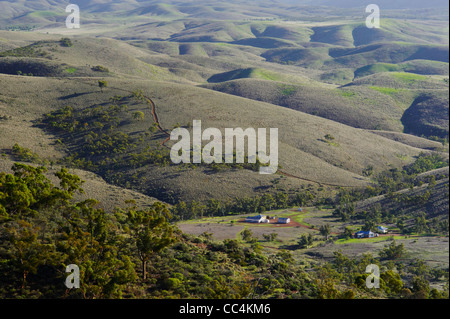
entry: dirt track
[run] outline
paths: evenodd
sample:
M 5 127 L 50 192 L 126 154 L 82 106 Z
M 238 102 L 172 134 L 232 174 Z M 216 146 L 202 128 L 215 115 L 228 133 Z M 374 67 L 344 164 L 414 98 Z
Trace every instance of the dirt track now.
M 319 184 L 319 185 L 323 185 L 337 187 L 351 188 L 353 186 L 346 186 L 334 184 L 327 183 L 315 181 L 308 179 L 296 176 L 285 172 L 279 169 L 278 169 L 277 173 L 278 173 L 281 175 L 285 176 L 302 180 Z

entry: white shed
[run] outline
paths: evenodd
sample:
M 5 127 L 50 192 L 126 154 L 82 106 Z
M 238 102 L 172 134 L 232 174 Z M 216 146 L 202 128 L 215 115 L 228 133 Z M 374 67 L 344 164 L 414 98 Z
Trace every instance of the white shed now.
M 289 224 L 290 222 L 290 218 L 278 218 L 278 223 L 281 224 Z

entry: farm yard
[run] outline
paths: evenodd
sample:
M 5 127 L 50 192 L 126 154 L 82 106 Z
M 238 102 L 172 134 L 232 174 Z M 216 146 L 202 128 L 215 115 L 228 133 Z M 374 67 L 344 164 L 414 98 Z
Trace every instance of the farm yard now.
M 394 239 L 398 244 L 403 243 L 407 252 L 403 260 L 420 259 L 432 267 L 448 267 L 449 255 L 449 237 L 436 236 L 401 235 L 396 228 L 391 228 L 388 234 L 381 234 L 373 238 L 344 238 L 344 231 L 346 227 L 351 228 L 353 234 L 360 229 L 362 225 L 353 224 L 349 222 L 344 223 L 332 215 L 332 209 L 321 209 L 314 207 L 309 207 L 300 212 L 296 209 L 284 209 L 266 212 L 265 215 L 275 218 L 266 223 L 252 223 L 244 221 L 249 217 L 258 214 L 248 214 L 217 217 L 208 217 L 196 220 L 182 221 L 176 225 L 185 233 L 195 235 L 210 234 L 213 240 L 235 239 L 245 244 L 246 240 L 241 239 L 243 230 L 249 230 L 253 238 L 268 252 L 272 253 L 284 249 L 289 250 L 298 261 L 318 262 L 330 260 L 334 257 L 334 252 L 339 251 L 350 257 L 360 257 L 369 252 L 374 256 Z M 312 244 L 306 248 L 301 248 L 298 242 L 302 235 L 310 235 L 314 238 Z M 330 225 L 330 232 L 328 240 L 319 232 L 322 225 Z M 291 221 L 287 224 L 278 224 L 276 219 L 289 217 Z
M 336 217 L 332 216 L 332 209 L 320 209 L 313 207 L 304 209 L 301 212 L 295 209 L 284 209 L 266 212 L 266 216 L 274 217 L 274 219 L 269 219 L 269 223 L 251 223 L 244 221 L 248 217 L 253 216 L 256 214 L 233 215 L 232 216 L 203 218 L 199 220 L 192 220 L 180 222 L 177 226 L 184 232 L 192 234 L 199 235 L 205 232 L 212 233 L 214 239 L 220 240 L 227 239 L 236 238 L 243 229 L 248 228 L 254 233 L 254 237 L 259 238 L 258 236 L 270 232 L 274 232 L 278 233 L 278 238 L 287 241 L 297 240 L 300 235 L 310 233 L 319 236 L 319 228 L 324 225 L 329 224 L 331 228 L 330 235 L 338 236 L 343 233 L 345 227 L 344 223 L 338 222 Z M 290 222 L 286 224 L 281 224 L 277 222 L 278 218 L 289 218 Z
M 203 218 L 199 220 L 191 220 L 178 223 L 178 227 L 185 233 L 199 235 L 206 232 L 211 233 L 214 239 L 218 240 L 238 238 L 239 233 L 247 227 L 254 233 L 254 238 L 260 235 L 261 239 L 263 234 L 273 232 L 278 233 L 279 239 L 283 238 L 287 240 L 300 234 L 307 232 L 311 225 L 303 221 L 304 217 L 310 214 L 310 210 L 299 212 L 295 210 L 283 209 L 269 212 L 266 215 L 277 217 L 268 223 L 250 223 L 245 221 L 246 218 L 257 214 L 236 215 L 220 217 L 215 217 Z M 276 219 L 289 217 L 291 221 L 287 224 L 278 224 Z

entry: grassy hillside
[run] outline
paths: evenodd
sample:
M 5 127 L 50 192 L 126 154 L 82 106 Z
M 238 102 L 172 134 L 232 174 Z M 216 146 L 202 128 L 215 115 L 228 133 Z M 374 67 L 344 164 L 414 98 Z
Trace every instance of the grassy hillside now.
M 355 71 L 355 77 L 362 77 L 377 73 L 386 72 L 407 72 L 426 75 L 424 74 L 448 75 L 448 64 L 443 62 L 430 61 L 424 60 L 414 60 L 397 64 L 381 63 L 373 64 L 365 66 L 360 68 Z
M 405 112 L 402 118 L 402 122 L 404 123 L 406 132 L 410 132 L 418 135 L 435 136 L 444 138 L 448 136 L 449 132 L 449 122 L 443 118 L 448 117 L 448 97 L 446 94 L 432 95 L 423 94 L 415 99 L 409 108 Z
M 129 95 L 122 90 L 132 91 L 142 87 L 146 96 L 152 97 L 158 107 L 158 116 L 162 126 L 169 129 L 180 123 L 185 126 L 194 119 L 202 119 L 203 127 L 278 127 L 280 139 L 280 164 L 285 172 L 312 181 L 341 185 L 362 185 L 364 180 L 360 175 L 363 168 L 370 164 L 381 169 L 388 163 L 400 165 L 412 159 L 420 150 L 359 130 L 324 119 L 272 105 L 230 96 L 208 90 L 188 86 L 149 81 L 109 79 L 109 86 L 103 94 L 96 85 L 96 80 L 82 79 L 53 80 L 30 77 L 10 76 L 2 80 L 3 87 L 8 89 L 9 106 L 21 104 L 23 108 L 31 108 L 37 119 L 42 114 L 70 105 L 77 110 L 107 103 L 111 97 Z M 134 186 L 153 196 L 157 194 L 168 196 L 168 191 L 175 193 L 174 198 L 181 196 L 203 198 L 218 196 L 231 197 L 240 193 L 248 195 L 255 191 L 248 185 L 271 185 L 272 176 L 265 176 L 245 171 L 233 170 L 211 175 L 208 169 L 184 169 L 168 166 L 149 170 L 144 167 L 137 169 L 120 169 L 124 176 L 136 175 L 141 177 Z M 131 111 L 143 111 L 146 118 L 142 121 L 125 121 L 120 126 L 120 130 L 131 136 L 138 132 L 144 132 L 154 123 L 147 105 L 137 102 L 129 105 Z M 26 94 L 13 93 L 16 81 L 26 82 Z M 201 181 L 197 190 L 190 185 L 185 187 L 184 178 Z M 13 139 L 8 141 L 10 147 L 16 142 L 27 147 L 23 137 L 16 135 Z M 9 112 L 5 114 L 13 118 L 5 122 L 11 124 L 20 119 L 20 113 Z M 334 146 L 324 142 L 324 137 L 327 133 L 337 137 Z M 73 151 L 84 145 L 71 145 L 75 140 L 69 140 L 68 149 Z M 214 192 L 209 183 L 220 183 L 223 187 Z M 294 178 L 285 183 L 299 186 L 303 182 Z M 50 94 L 40 95 L 31 94 L 38 88 Z M 374 146 L 364 152 L 360 151 L 367 142 Z M 143 136 L 144 140 L 156 138 L 161 141 L 162 136 L 150 136 Z M 150 187 L 146 186 L 144 177 L 154 181 Z M 230 185 L 228 175 L 233 177 L 236 185 Z M 44 88 L 49 85 L 54 88 L 50 91 Z M 406 155 L 404 159 L 399 159 L 398 154 Z M 246 114 L 259 114 L 249 118 Z M 46 102 L 53 96 L 53 103 Z M 229 187 L 230 193 L 226 192 L 224 187 Z M 161 175 L 172 177 L 161 179 Z M 215 115 L 203 117 L 207 113 Z M 46 157 L 45 153 L 40 155 Z
M 255 18 L 268 13 L 265 7 L 236 7 L 234 3 L 211 6 L 194 6 L 174 4 L 151 4 L 135 8 L 128 16 L 133 17 L 129 24 L 113 24 L 110 16 L 104 18 L 106 27 L 87 27 L 85 32 L 97 32 L 122 41 L 109 43 L 121 49 L 104 53 L 102 58 L 86 60 L 84 67 L 103 63 L 109 70 L 135 76 L 185 83 L 225 82 L 230 80 L 252 78 L 283 82 L 312 83 L 316 88 L 303 93 L 301 88 L 296 89 L 297 93 L 287 94 L 285 89 L 280 98 L 273 88 L 268 90 L 273 93 L 269 98 L 258 94 L 275 85 L 261 82 L 253 82 L 251 91 L 237 88 L 237 84 L 212 86 L 217 90 L 284 106 L 358 127 L 374 129 L 404 130 L 401 120 L 402 112 L 411 106 L 417 94 L 428 93 L 422 90 L 449 89 L 445 78 L 448 74 L 448 43 L 445 22 L 425 20 L 417 22 L 386 17 L 382 20 L 382 29 L 367 29 L 362 23 L 338 18 L 327 23 L 272 20 L 240 20 L 233 14 L 253 14 Z M 91 57 L 93 51 L 84 48 L 98 46 L 94 51 L 100 53 L 102 45 L 111 40 L 104 39 L 89 43 L 85 39 L 78 44 L 77 51 L 84 53 L 83 57 Z M 342 93 L 347 99 L 337 97 L 332 87 L 321 86 L 318 82 L 339 85 L 369 86 L 370 90 L 363 88 Z M 66 68 L 75 75 L 91 75 L 79 65 L 81 61 L 74 61 L 67 53 L 62 59 L 68 64 Z M 288 17 L 286 6 L 282 5 L 265 17 L 277 15 Z M 126 15 L 132 4 L 128 3 L 119 10 L 121 15 Z M 100 3 L 85 5 L 91 11 L 100 10 Z M 15 74 L 17 67 L 4 66 L 5 73 Z M 358 105 L 356 112 L 349 112 L 349 103 Z M 217 20 L 217 12 L 226 12 L 231 16 L 225 15 Z M 133 53 L 133 58 L 123 55 L 124 49 Z M 137 50 L 123 44 L 123 40 L 139 48 Z M 105 5 L 104 11 L 110 12 L 113 8 Z M 365 119 L 359 112 L 371 114 Z M 132 32 L 135 36 L 129 37 L 124 34 Z M 14 42 L 9 40 L 4 43 L 9 46 Z M 367 95 L 367 99 L 358 98 L 362 94 Z M 387 111 L 381 116 L 380 109 Z M 57 51 L 50 56 L 59 56 Z
M 257 79 L 244 79 L 215 84 L 204 85 L 215 90 L 256 100 L 263 101 L 325 118 L 358 128 L 375 129 L 381 129 L 397 131 L 403 131 L 400 119 L 404 111 L 398 107 L 396 101 L 381 92 L 366 87 L 332 88 L 328 86 L 310 84 L 300 85 L 294 83 L 262 80 Z
M 356 206 L 357 211 L 374 211 L 381 208 L 385 211 L 400 211 L 401 213 L 397 214 L 397 218 L 403 220 L 406 227 L 412 228 L 415 223 L 415 219 L 423 213 L 428 220 L 435 219 L 436 222 L 448 219 L 449 202 L 448 201 L 448 178 L 437 181 L 435 186 L 431 187 L 427 184 L 410 190 L 403 190 L 391 196 L 383 196 L 360 202 Z M 429 197 L 427 201 L 422 203 L 417 203 L 415 199 L 424 197 L 425 196 Z
M 126 201 L 134 200 L 137 207 L 144 209 L 150 206 L 157 201 L 157 199 L 144 195 L 144 194 L 110 184 L 106 183 L 104 179 L 94 173 L 88 171 L 77 169 L 71 169 L 70 173 L 79 176 L 83 182 L 82 188 L 84 192 L 74 196 L 75 200 L 81 201 L 93 198 L 99 201 L 98 207 L 106 211 L 111 212 L 118 207 L 124 208 L 129 206 Z M 17 162 L 3 158 L 0 161 L 0 171 L 8 173 L 12 173 L 13 164 Z M 46 177 L 56 185 L 58 181 L 54 174 L 61 168 L 59 165 L 53 165 L 47 169 Z M 38 166 L 38 164 L 33 164 L 33 166 Z
M 366 29 L 364 7 L 354 1 L 277 1 L 224 1 L 80 0 L 82 19 L 81 29 L 65 29 L 65 0 L 0 1 L 0 239 L 0 273 L 0 296 L 7 298 L 330 298 L 448 298 L 448 111 L 449 71 L 448 15 L 435 0 L 426 9 L 413 0 L 408 9 L 398 9 L 398 4 L 384 2 L 380 29 Z M 217 128 L 224 138 L 226 128 L 278 128 L 278 169 L 275 175 L 259 174 L 260 159 L 255 163 L 174 164 L 170 159 L 171 131 L 182 126 L 193 136 L 193 120 L 201 120 L 202 129 Z M 76 262 L 83 270 L 83 289 L 62 291 L 63 265 Z M 382 288 L 374 290 L 365 289 L 367 263 L 381 265 Z M 257 214 L 291 218 L 290 224 L 247 224 L 243 218 Z M 379 225 L 388 225 L 390 234 L 368 239 L 352 238 L 355 231 L 375 229 Z M 30 253 L 23 264 L 23 247 Z
M 172 34 L 170 42 L 132 40 L 130 45 L 122 41 L 109 39 L 73 38 L 71 47 L 61 47 L 58 36 L 46 35 L 47 39 L 31 52 L 22 50 L 27 42 L 33 49 L 37 46 L 32 35 L 14 39 L 11 32 L 5 32 L 3 37 L 20 52 L 30 55 L 44 52 L 48 58 L 34 58 L 55 66 L 60 71 L 41 75 L 72 77 L 66 81 L 56 79 L 52 82 L 35 78 L 9 77 L 5 83 L 9 89 L 7 99 L 18 99 L 17 103 L 26 104 L 32 101 L 13 94 L 14 83 L 19 80 L 30 85 L 29 92 L 40 86 L 45 91 L 47 87 L 60 87 L 62 94 L 54 96 L 57 103 L 48 104 L 48 99 L 33 98 L 34 107 L 42 114 L 67 106 L 75 108 L 90 108 L 107 103 L 113 96 L 126 96 L 137 90 L 141 90 L 156 103 L 161 126 L 169 130 L 178 125 L 187 126 L 194 119 L 201 119 L 205 127 L 278 127 L 280 134 L 280 164 L 284 172 L 294 177 L 282 179 L 282 189 L 294 189 L 311 182 L 346 186 L 366 184 L 360 172 L 370 164 L 380 171 L 388 165 L 403 165 L 421 150 L 355 128 L 404 131 L 400 120 L 412 97 L 395 99 L 377 86 L 390 87 L 389 81 L 382 78 L 378 82 L 370 78 L 386 74 L 406 88 L 436 88 L 437 83 L 444 91 L 448 86 L 444 81 L 410 73 L 379 73 L 360 78 L 351 87 L 339 88 L 319 82 L 320 70 L 316 73 L 297 66 L 254 60 L 258 56 L 271 51 L 262 47 L 256 48 L 248 43 L 236 43 L 236 38 L 284 36 L 286 41 L 308 40 L 299 36 L 311 34 L 296 28 L 254 23 L 242 24 L 216 22 L 203 24 L 161 23 L 162 28 L 177 26 L 187 31 Z M 136 180 L 135 188 L 149 195 L 172 201 L 196 197 L 205 200 L 214 196 L 228 198 L 240 195 L 251 196 L 261 186 L 274 190 L 271 177 L 253 176 L 251 171 L 228 170 L 206 178 L 211 173 L 204 168 L 153 167 L 150 171 L 144 166 L 122 170 L 119 176 L 112 170 L 101 173 L 110 182 Z M 120 131 L 131 136 L 145 132 L 154 123 L 146 105 L 136 103 L 132 111 L 143 111 L 145 118 L 142 122 L 124 121 L 120 126 Z M 210 39 L 188 44 L 183 37 L 190 33 L 200 35 L 205 27 L 226 30 L 228 35 L 217 43 Z M 319 47 L 304 48 L 313 54 L 321 51 L 334 53 L 335 58 L 350 54 L 343 49 L 331 51 L 327 46 Z M 97 86 L 97 79 L 108 79 L 109 86 L 103 94 Z M 183 186 L 185 177 L 200 181 L 197 188 Z M 192 87 L 191 82 L 199 84 L 207 81 L 218 83 L 201 86 L 224 93 Z M 69 150 L 73 151 L 80 147 L 79 140 L 67 140 Z M 336 139 L 333 143 L 327 143 L 323 137 L 328 134 Z M 224 185 L 220 191 L 211 191 L 216 183 Z M 352 50 L 351 55 L 364 54 L 367 50 Z M 228 176 L 240 176 L 231 178 L 238 184 L 230 186 Z M 100 66 L 108 72 L 97 72 L 94 66 Z M 148 179 L 155 181 L 151 186 L 143 186 Z M 155 135 L 146 138 L 160 140 L 162 136 Z M 32 63 L 32 59 L 26 57 L 27 63 Z M 15 70 L 3 73 L 14 74 Z M 290 43 L 287 48 L 275 50 L 289 50 Z

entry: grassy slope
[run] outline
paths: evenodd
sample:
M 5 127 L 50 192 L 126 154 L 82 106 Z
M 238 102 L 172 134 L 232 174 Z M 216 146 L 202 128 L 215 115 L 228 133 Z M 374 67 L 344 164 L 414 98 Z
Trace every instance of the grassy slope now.
M 372 35 L 370 41 L 357 48 L 346 48 L 336 46 L 344 38 L 354 39 L 363 35 L 354 31 L 360 28 L 358 24 L 311 28 L 299 25 L 266 22 L 246 24 L 232 23 L 211 24 L 207 22 L 199 26 L 193 26 L 194 29 L 209 30 L 215 25 L 216 29 L 245 39 L 237 41 L 224 38 L 186 44 L 162 43 L 149 44 L 148 48 L 171 56 L 155 55 L 145 61 L 162 66 L 171 66 L 171 72 L 197 82 L 225 82 L 237 79 L 254 79 L 254 81 L 239 81 L 206 86 L 223 92 L 284 106 L 324 117 L 357 127 L 403 131 L 401 120 L 403 112 L 412 104 L 418 92 L 408 90 L 448 90 L 448 85 L 440 78 L 431 76 L 423 77 L 414 73 L 448 75 L 448 61 L 440 62 L 446 55 L 445 37 L 439 27 L 439 23 L 424 22 L 420 27 L 420 35 L 415 45 L 404 41 L 413 41 L 412 32 L 413 22 L 401 22 L 393 20 L 383 20 L 386 30 L 381 34 Z M 350 88 L 351 92 L 339 92 L 318 82 L 295 79 L 289 74 L 295 69 L 302 77 L 306 75 L 315 80 L 338 84 L 354 84 L 361 88 Z M 259 79 L 273 81 L 304 84 L 308 82 L 315 87 L 280 89 L 280 83 L 267 83 Z M 273 48 L 262 45 L 271 36 L 291 42 Z M 195 32 L 190 29 L 175 32 L 177 37 L 186 32 Z M 260 57 L 282 64 L 272 63 L 264 64 Z M 435 32 L 435 37 L 427 37 L 431 31 Z M 213 41 L 229 41 L 229 43 L 217 43 Z M 248 32 L 252 32 L 252 37 L 246 38 Z M 393 91 L 388 88 L 398 89 L 406 91 Z M 340 43 L 340 45 L 354 46 L 352 44 Z M 326 31 L 321 37 L 319 30 Z M 353 83 L 353 72 L 357 78 Z M 261 44 L 254 47 L 253 42 Z
M 264 101 L 325 118 L 358 128 L 375 129 L 382 129 L 398 131 L 404 130 L 400 121 L 403 111 L 392 98 L 386 95 L 364 87 L 356 87 L 341 89 L 320 85 L 300 85 L 293 83 L 266 81 L 258 79 L 245 79 L 204 86 L 215 90 L 256 100 Z
M 439 219 L 444 219 L 448 218 L 449 203 L 448 196 L 449 189 L 448 191 L 449 177 L 437 181 L 436 186 L 431 189 L 428 188 L 428 184 L 412 189 L 408 189 L 400 191 L 397 193 L 405 194 L 410 197 L 423 195 L 425 192 L 429 191 L 431 195 L 429 201 L 425 204 L 418 205 L 416 204 L 409 204 L 399 203 L 383 195 L 357 203 L 356 208 L 359 211 L 370 211 L 374 209 L 378 206 L 388 210 L 396 210 L 410 216 L 418 216 L 421 212 L 425 213 L 428 220 L 436 217 Z M 448 168 L 446 168 L 445 173 L 448 176 Z M 441 169 L 437 173 L 442 174 Z M 406 221 L 407 224 L 414 221 Z
M 177 123 L 184 125 L 195 119 L 202 119 L 202 127 L 216 127 L 220 128 L 233 127 L 279 127 L 280 152 L 280 162 L 284 171 L 304 178 L 326 183 L 335 183 L 343 185 L 364 185 L 364 179 L 359 175 L 363 168 L 370 164 L 379 169 L 385 168 L 388 163 L 399 166 L 411 161 L 413 156 L 418 154 L 420 150 L 384 138 L 371 133 L 307 114 L 268 104 L 249 100 L 186 85 L 140 80 L 109 79 L 110 87 L 102 94 L 96 86 L 96 80 L 79 78 L 65 80 L 11 76 L 1 76 L 1 82 L 9 100 L 6 114 L 17 120 L 22 120 L 21 112 L 13 111 L 15 106 L 20 105 L 22 111 L 28 110 L 28 122 L 50 110 L 67 105 L 77 108 L 83 108 L 89 105 L 106 102 L 111 96 L 118 94 L 123 95 L 124 91 L 113 89 L 118 88 L 131 90 L 142 89 L 146 95 L 152 97 L 157 105 L 160 122 L 164 128 L 171 128 Z M 242 192 L 249 194 L 256 185 L 269 185 L 274 176 L 264 176 L 248 171 L 238 171 L 209 175 L 198 170 L 182 172 L 176 167 L 162 169 L 142 169 L 142 172 L 154 181 L 155 187 L 162 188 L 171 186 L 188 197 L 205 196 L 225 196 Z M 145 121 L 123 126 L 126 132 L 139 132 L 149 127 L 153 123 L 146 106 L 142 106 L 142 110 L 147 113 Z M 14 134 L 4 147 L 10 147 L 16 142 L 28 148 L 26 135 Z M 321 140 L 327 133 L 336 137 L 336 147 Z M 400 159 L 396 154 L 404 154 L 407 159 Z M 46 147 L 39 150 L 46 156 Z M 15 91 L 20 82 L 21 92 Z M 185 185 L 189 179 L 192 183 Z M 230 193 L 226 194 L 226 187 Z
M 349 126 L 402 131 L 401 116 L 413 99 L 414 93 L 398 97 L 385 89 L 385 77 L 379 83 L 373 80 L 378 74 L 362 78 L 354 86 L 341 89 L 315 81 L 326 72 L 345 70 L 339 77 L 350 80 L 349 73 L 371 61 L 385 63 L 383 59 L 407 48 L 407 53 L 394 63 L 402 62 L 411 57 L 437 59 L 445 49 L 445 38 L 439 30 L 440 22 L 427 22 L 421 27 L 420 44 L 410 45 L 403 42 L 372 44 L 378 41 L 409 41 L 412 24 L 389 21 L 383 21 L 389 30 L 381 34 L 373 34 L 368 43 L 357 49 L 359 24 L 349 23 L 310 24 L 254 21 L 250 22 L 216 21 L 205 18 L 231 7 L 215 8 L 160 6 L 136 13 L 129 22 L 148 19 L 143 24 L 102 29 L 105 35 L 129 41 L 133 46 L 121 41 L 103 38 L 76 38 L 74 48 L 60 48 L 51 54 L 55 63 L 64 63 L 77 70 L 100 64 L 110 69 L 111 74 L 94 74 L 102 78 L 107 76 L 112 87 L 143 90 L 157 102 L 159 116 L 164 127 L 169 128 L 178 123 L 185 125 L 195 119 L 203 119 L 204 126 L 227 127 L 278 127 L 280 131 L 280 162 L 286 172 L 309 179 L 346 185 L 365 184 L 359 174 L 368 164 L 382 170 L 389 163 L 400 166 L 411 160 L 420 150 Z M 76 81 L 45 82 L 59 88 L 65 94 L 54 97 L 60 101 L 54 108 L 69 104 L 78 107 L 105 102 L 105 96 L 94 90 L 96 79 L 80 78 Z M 237 186 L 229 187 L 230 193 L 235 194 L 255 183 L 261 185 L 271 184 L 269 179 L 244 172 L 231 173 L 246 175 Z M 35 33 L 6 33 L 1 34 L 9 47 L 31 43 L 36 37 Z M 212 87 L 221 91 L 271 103 L 265 104 L 193 87 L 187 84 L 203 84 L 212 77 L 224 82 Z M 172 179 L 164 178 L 155 182 L 162 190 L 168 182 L 180 193 L 188 192 L 179 178 L 184 179 L 169 169 Z M 447 87 L 436 79 L 421 80 L 414 84 L 422 88 L 425 84 L 434 88 L 438 82 L 444 91 Z M 408 89 L 416 79 L 406 81 L 402 75 L 389 74 L 391 80 L 399 82 Z M 19 78 L 50 92 L 43 80 Z M 277 104 L 333 120 L 327 120 L 272 105 Z M 151 122 L 146 122 L 137 127 L 125 127 L 128 132 L 143 130 Z M 325 134 L 335 135 L 336 141 L 332 145 L 322 140 Z M 196 169 L 191 173 L 200 184 L 205 174 Z M 299 66 L 264 62 L 265 59 L 281 62 L 291 61 Z M 164 170 L 157 168 L 147 174 L 154 177 Z M 125 30 L 139 35 L 131 39 L 125 36 Z M 111 95 L 121 93 L 111 88 L 106 91 Z M 156 14 L 158 21 L 148 18 L 147 14 Z M 52 39 L 58 39 L 57 35 L 40 35 Z M 38 99 L 37 105 L 44 105 L 48 103 Z M 31 103 L 14 96 L 23 104 Z M 171 39 L 164 42 L 147 39 Z M 17 77 L 9 77 L 12 86 Z M 168 81 L 172 83 L 155 82 L 147 80 Z M 437 34 L 433 37 L 428 37 L 431 31 Z M 182 16 L 187 20 L 173 20 Z M 330 72 L 329 79 L 337 76 Z M 242 79 L 229 82 L 233 77 Z M 268 12 L 259 8 L 258 13 Z M 319 70 L 324 66 L 329 71 Z M 348 125 L 337 124 L 334 120 Z M 186 18 L 196 16 L 196 20 Z
M 441 62 L 448 52 L 447 27 L 429 20 L 420 22 L 418 28 L 410 22 L 383 23 L 387 30 L 367 36 L 365 29 L 332 22 L 307 24 L 259 21 L 240 23 L 216 23 L 195 27 L 192 21 L 172 20 L 184 17 L 247 18 L 276 16 L 278 10 L 269 7 L 264 10 L 244 7 L 245 14 L 233 12 L 226 17 L 217 8 L 208 10 L 200 7 L 182 10 L 172 6 L 159 6 L 146 12 L 137 12 L 131 17 L 124 13 L 120 15 L 120 25 L 96 25 L 93 30 L 88 27 L 82 31 L 95 36 L 102 34 L 113 39 L 76 36 L 75 48 L 60 48 L 52 54 L 55 64 L 65 64 L 76 69 L 74 79 L 23 77 L 0 74 L 0 149 L 10 149 L 15 142 L 51 160 L 62 158 L 68 151 L 55 145 L 57 137 L 45 133 L 33 124 L 44 114 L 68 104 L 78 109 L 107 102 L 111 96 L 125 94 L 121 89 L 133 90 L 140 89 L 155 100 L 162 126 L 169 129 L 177 123 L 184 125 L 201 118 L 204 127 L 278 127 L 280 135 L 280 161 L 284 171 L 307 179 L 343 185 L 366 185 L 368 181 L 360 175 L 363 168 L 373 164 L 376 171 L 409 163 L 421 150 L 440 150 L 442 144 L 402 133 L 401 116 L 419 94 L 449 90 L 440 77 L 414 77 L 415 74 L 448 76 L 448 61 Z M 138 173 L 142 180 L 135 184 L 137 192 L 106 184 L 100 177 L 89 172 L 73 170 L 85 180 L 86 196 L 100 199 L 108 210 L 126 199 L 135 198 L 139 205 L 147 205 L 155 199 L 141 193 L 162 195 L 158 199 L 204 200 L 212 197 L 225 200 L 238 196 L 252 196 L 261 189 L 292 191 L 316 183 L 280 176 L 263 176 L 247 170 L 228 171 L 212 174 L 210 170 L 147 166 L 140 169 L 125 171 L 128 176 Z M 265 248 L 289 248 L 295 246 L 300 235 L 312 233 L 318 240 L 311 249 L 293 251 L 304 260 L 312 256 L 329 258 L 340 248 L 348 255 L 361 255 L 369 251 L 375 254 L 386 244 L 386 236 L 376 240 L 348 241 L 325 245 L 316 230 L 292 227 L 279 230 L 281 242 L 261 242 Z M 423 258 L 427 263 L 448 266 L 448 238 L 395 238 L 405 244 L 409 258 Z M 291 211 L 275 212 L 284 216 L 293 216 L 307 226 L 332 223 L 334 232 L 342 232 L 344 225 L 331 216 L 331 211 L 312 208 L 300 216 Z M 44 38 L 58 40 L 62 35 L 0 31 L 0 51 L 23 46 Z M 146 105 L 141 107 L 146 116 L 144 121 L 123 126 L 123 130 L 131 133 L 145 131 L 153 122 Z M 94 9 L 133 9 L 133 1 L 126 1 L 119 6 L 100 1 L 94 1 Z M 442 201 L 446 183 L 439 184 L 434 202 L 440 212 L 448 211 L 448 202 Z M 222 238 L 237 238 L 242 225 L 231 227 L 227 224 L 216 233 Z M 206 85 L 209 78 L 238 70 L 240 80 L 232 80 L 225 76 L 222 83 Z M 24 16 L 22 23 L 53 23 L 52 17 L 41 13 L 34 17 Z M 103 65 L 111 70 L 110 74 L 87 74 L 80 71 L 94 65 Z M 204 222 L 195 229 L 198 233 L 216 230 L 217 217 L 206 228 Z M 106 78 L 111 86 L 102 94 L 96 85 L 99 78 Z M 283 10 L 286 17 L 305 18 L 303 10 Z M 251 228 L 259 238 L 273 230 L 263 226 Z M 3 157 L 0 161 L 1 170 L 8 170 L 13 162 Z M 237 97 L 192 86 L 199 85 L 244 97 Z M 336 140 L 332 143 L 324 142 L 324 134 L 332 134 Z M 388 206 L 392 204 L 376 199 L 366 204 L 370 207 L 379 201 Z M 378 124 L 389 131 L 372 131 Z M 338 87 L 352 82 L 355 75 L 357 79 L 351 87 Z M 179 42 L 155 40 L 170 39 L 173 34 Z M 135 21 L 140 21 L 136 27 L 124 26 Z M 0 15 L 13 12 L 0 9 Z M 279 107 L 273 104 L 288 106 L 295 110 Z
M 366 29 L 361 29 L 360 24 L 337 24 L 329 26 L 311 27 L 295 23 L 265 22 L 242 23 L 238 22 L 218 22 L 186 23 L 182 25 L 177 21 L 150 27 L 141 32 L 153 32 L 154 27 L 162 34 L 161 39 L 169 39 L 173 42 L 149 44 L 148 48 L 170 56 L 154 55 L 144 61 L 165 67 L 169 66 L 172 73 L 195 82 L 222 82 L 234 79 L 261 79 L 285 82 L 297 82 L 285 76 L 295 70 L 298 74 L 318 80 L 342 85 L 351 83 L 360 86 L 368 86 L 371 90 L 363 88 L 349 94 L 344 91 L 344 98 L 315 81 L 316 88 L 291 90 L 288 98 L 285 89 L 281 96 L 277 94 L 276 85 L 259 81 L 219 85 L 212 87 L 224 92 L 264 101 L 296 109 L 358 127 L 403 131 L 401 120 L 403 111 L 409 107 L 414 100 L 416 92 L 390 92 L 385 87 L 413 89 L 449 89 L 442 79 L 427 77 L 407 80 L 403 74 L 382 74 L 360 78 L 381 71 L 410 72 L 406 76 L 413 77 L 415 73 L 448 75 L 448 62 L 445 57 L 448 53 L 447 41 L 440 22 L 421 21 L 418 34 L 414 35 L 414 23 L 388 19 L 383 21 L 383 31 L 368 35 Z M 263 64 L 261 57 L 269 61 L 289 64 L 281 71 L 282 64 L 275 70 L 275 63 Z M 265 46 L 265 41 L 272 38 L 289 42 Z M 190 38 L 191 43 L 186 43 L 186 36 L 205 34 L 210 38 Z M 365 43 L 359 43 L 362 37 L 370 39 Z M 352 83 L 354 71 L 357 79 Z M 358 98 L 365 94 L 369 99 Z M 172 41 L 182 41 L 178 45 Z M 362 45 L 355 49 L 352 45 Z M 345 48 L 340 45 L 350 46 Z

